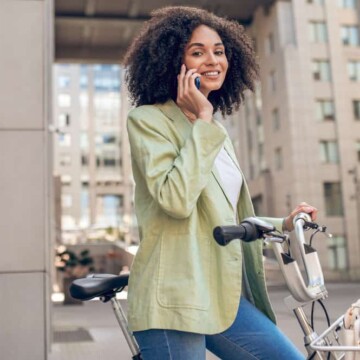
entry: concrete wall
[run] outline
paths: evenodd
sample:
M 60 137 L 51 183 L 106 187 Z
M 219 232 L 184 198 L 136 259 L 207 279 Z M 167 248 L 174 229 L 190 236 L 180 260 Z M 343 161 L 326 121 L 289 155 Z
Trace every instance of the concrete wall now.
M 0 340 L 1 358 L 5 360 L 39 360 L 46 359 L 50 341 L 50 266 L 50 248 L 51 229 L 50 222 L 52 211 L 49 201 L 51 197 L 50 173 L 51 153 L 47 130 L 50 119 L 50 65 L 52 61 L 52 1 L 13 1 L 1 0 L 0 5 L 0 161 L 1 166 L 0 181 L 0 292 Z

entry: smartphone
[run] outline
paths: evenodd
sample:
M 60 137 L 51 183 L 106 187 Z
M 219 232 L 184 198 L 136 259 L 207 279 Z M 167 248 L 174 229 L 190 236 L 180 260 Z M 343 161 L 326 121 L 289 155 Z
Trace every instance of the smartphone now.
M 196 89 L 200 89 L 200 77 L 196 77 L 195 80 L 195 86 L 198 88 Z

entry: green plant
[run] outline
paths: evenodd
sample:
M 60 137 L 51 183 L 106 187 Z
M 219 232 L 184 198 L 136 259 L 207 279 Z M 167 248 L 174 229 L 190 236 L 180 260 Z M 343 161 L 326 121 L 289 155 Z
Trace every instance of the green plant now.
M 92 256 L 90 255 L 90 251 L 85 249 L 81 251 L 78 256 L 74 251 L 68 250 L 63 251 L 59 253 L 57 253 L 57 257 L 56 266 L 58 270 L 65 273 L 66 277 L 79 277 L 86 276 L 89 272 L 94 271 L 93 263 L 94 263 Z

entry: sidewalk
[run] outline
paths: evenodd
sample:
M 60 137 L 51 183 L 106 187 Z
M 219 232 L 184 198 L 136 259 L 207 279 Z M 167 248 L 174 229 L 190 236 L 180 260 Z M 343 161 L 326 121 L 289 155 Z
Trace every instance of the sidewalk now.
M 117 322 L 110 304 L 104 304 L 98 301 L 90 301 L 80 305 L 70 305 L 64 306 L 56 303 L 53 310 L 54 339 L 49 360 L 97 360 L 101 359 L 130 360 L 131 355 Z M 303 353 L 303 335 L 292 313 L 284 307 L 283 300 L 288 294 L 287 290 L 282 287 L 270 287 L 269 292 L 277 317 L 279 326 Z M 360 297 L 360 283 L 355 283 L 328 284 L 329 297 L 325 302 L 332 321 L 336 320 L 346 309 L 349 305 Z M 318 305 L 315 312 L 315 324 L 318 334 L 324 329 L 325 323 L 322 311 Z M 208 352 L 207 360 L 219 359 Z M 126 302 L 122 300 L 122 304 L 126 309 Z

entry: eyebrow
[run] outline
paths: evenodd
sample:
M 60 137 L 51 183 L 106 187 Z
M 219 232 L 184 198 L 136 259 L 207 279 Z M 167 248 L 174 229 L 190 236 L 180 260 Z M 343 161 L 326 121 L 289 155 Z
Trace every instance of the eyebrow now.
M 196 46 L 199 47 L 205 47 L 205 45 L 201 43 L 193 43 L 189 45 L 188 48 L 189 50 L 192 47 Z M 214 46 L 224 46 L 222 42 L 218 42 L 220 43 L 215 43 Z

